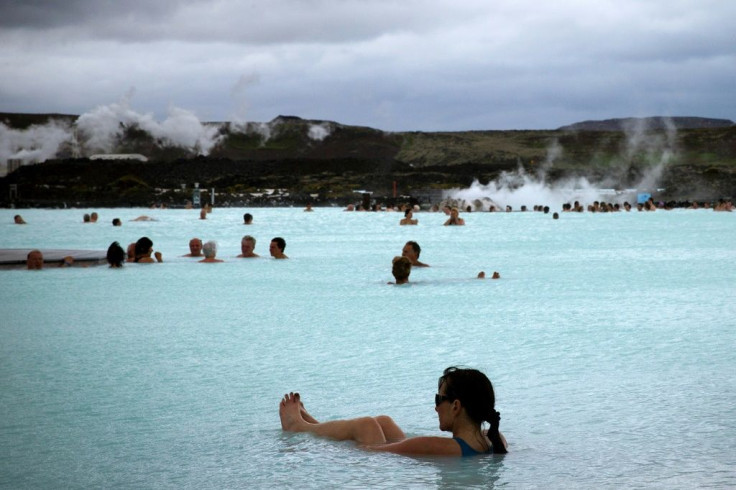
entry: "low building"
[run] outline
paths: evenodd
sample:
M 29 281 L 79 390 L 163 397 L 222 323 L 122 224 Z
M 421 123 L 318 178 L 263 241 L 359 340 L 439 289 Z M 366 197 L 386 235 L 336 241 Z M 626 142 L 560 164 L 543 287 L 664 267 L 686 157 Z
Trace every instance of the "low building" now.
M 148 158 L 143 155 L 139 154 L 97 154 L 89 156 L 90 160 L 135 160 L 143 162 L 147 162 Z

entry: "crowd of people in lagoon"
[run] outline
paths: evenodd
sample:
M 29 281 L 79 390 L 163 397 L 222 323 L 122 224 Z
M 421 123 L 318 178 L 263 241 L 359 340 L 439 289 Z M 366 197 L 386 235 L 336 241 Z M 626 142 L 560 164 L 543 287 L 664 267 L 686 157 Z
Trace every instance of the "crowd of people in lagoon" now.
M 124 263 L 159 263 L 164 261 L 161 252 L 154 251 L 152 239 L 144 236 L 128 245 L 125 251 L 118 242 L 114 242 L 109 246 L 106 256 L 108 264 L 113 268 L 122 267 Z M 408 283 L 412 267 L 428 267 L 428 265 L 419 261 L 421 249 L 416 241 L 408 241 L 403 248 L 401 256 L 394 257 L 392 261 L 392 274 L 397 285 Z M 585 207 L 578 201 L 563 204 L 560 212 L 586 212 L 597 213 L 630 212 L 634 207 L 626 201 L 622 204 L 595 201 Z M 183 257 L 200 258 L 199 263 L 218 263 L 224 261 L 217 258 L 217 243 L 213 241 L 203 242 L 199 237 L 193 237 L 189 243 L 190 252 Z M 406 226 L 418 225 L 418 220 L 413 214 L 421 209 L 416 205 L 404 204 L 395 208 L 377 204 L 372 211 L 392 211 L 403 212 L 404 218 L 400 219 L 399 225 Z M 447 204 L 443 206 L 433 205 L 429 212 L 442 212 L 448 216 L 443 226 L 465 226 L 465 221 L 460 216 L 460 206 Z M 714 211 L 733 212 L 732 200 L 722 199 L 715 202 L 690 202 L 683 206 L 689 209 L 710 209 Z M 640 212 L 649 212 L 674 209 L 676 206 L 662 202 L 657 203 L 651 197 L 645 201 L 637 203 L 635 209 Z M 275 259 L 289 259 L 285 253 L 286 241 L 281 237 L 274 237 L 269 243 L 269 254 Z M 238 258 L 260 258 L 254 251 L 257 239 L 250 235 L 245 235 L 241 241 L 241 253 Z M 28 269 L 42 269 L 44 265 L 43 253 L 35 248 L 28 253 L 26 263 Z M 83 223 L 96 223 L 100 217 L 97 212 L 83 214 Z M 503 209 L 491 204 L 487 212 L 515 212 L 509 204 Z M 209 204 L 205 204 L 200 211 L 200 219 L 206 219 L 212 208 Z M 366 211 L 365 207 L 350 204 L 343 210 L 354 212 Z M 548 214 L 550 210 L 549 206 L 535 205 L 532 211 Z M 243 225 L 253 225 L 253 215 L 246 212 L 243 216 Z M 65 256 L 59 266 L 71 266 L 75 262 L 72 256 Z M 15 214 L 14 223 L 20 225 L 28 224 L 21 215 Z M 131 221 L 156 221 L 144 215 L 136 218 Z M 112 226 L 122 226 L 121 218 L 113 218 Z M 500 276 L 495 270 L 490 278 L 499 280 Z M 314 212 L 310 202 L 303 211 Z M 481 271 L 477 276 L 480 280 L 485 278 L 485 272 Z M 467 205 L 464 210 L 471 213 L 474 207 Z M 521 206 L 519 212 L 528 212 L 527 206 Z M 559 219 L 559 213 L 553 212 L 553 219 Z

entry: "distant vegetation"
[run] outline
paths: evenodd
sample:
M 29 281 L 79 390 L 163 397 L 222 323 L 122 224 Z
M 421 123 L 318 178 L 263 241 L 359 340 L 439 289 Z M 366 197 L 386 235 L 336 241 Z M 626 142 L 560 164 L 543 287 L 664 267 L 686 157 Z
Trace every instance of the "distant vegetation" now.
M 39 164 L 26 166 L 0 180 L 0 202 L 9 206 L 8 184 L 18 185 L 18 197 L 14 205 L 55 205 L 61 203 L 85 203 L 101 205 L 147 205 L 156 201 L 179 206 L 187 194 L 180 188 L 198 182 L 202 188 L 216 188 L 222 202 L 253 205 L 251 194 L 263 189 L 283 189 L 294 202 L 344 202 L 354 198 L 353 191 L 362 188 L 383 196 L 391 196 L 394 182 L 402 195 L 420 194 L 426 190 L 468 187 L 475 180 L 485 184 L 498 178 L 505 172 L 525 172 L 553 185 L 558 180 L 580 177 L 614 188 L 628 188 L 644 184 L 664 189 L 663 198 L 681 200 L 732 197 L 736 194 L 736 127 L 732 121 L 698 118 L 675 118 L 621 119 L 578 123 L 555 130 L 435 132 L 385 132 L 370 128 L 343 125 L 335 122 L 306 120 L 291 116 L 280 116 L 269 123 L 238 126 L 227 123 L 219 124 L 218 140 L 207 156 L 197 155 L 197 149 L 177 147 L 134 126 L 126 127 L 113 153 L 140 153 L 149 157 L 149 163 L 93 161 L 74 155 L 72 148 L 62 148 L 60 157 Z M 70 124 L 76 116 L 61 115 L 0 114 L 0 121 L 12 128 L 26 129 L 60 117 Z

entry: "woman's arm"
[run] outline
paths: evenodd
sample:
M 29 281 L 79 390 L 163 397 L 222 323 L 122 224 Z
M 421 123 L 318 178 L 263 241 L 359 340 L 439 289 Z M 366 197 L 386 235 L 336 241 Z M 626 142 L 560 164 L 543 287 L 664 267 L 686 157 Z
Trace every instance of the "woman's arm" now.
M 441 437 L 413 437 L 398 442 L 385 444 L 364 446 L 365 449 L 376 451 L 380 451 L 408 455 L 430 455 L 461 456 L 461 450 L 459 444 L 451 438 Z

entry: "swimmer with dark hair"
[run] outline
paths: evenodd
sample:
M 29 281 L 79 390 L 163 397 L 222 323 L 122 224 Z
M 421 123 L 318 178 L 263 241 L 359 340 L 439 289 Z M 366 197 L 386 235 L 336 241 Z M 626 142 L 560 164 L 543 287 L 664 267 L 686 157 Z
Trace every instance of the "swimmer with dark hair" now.
M 114 241 L 109 247 L 106 254 L 106 258 L 110 268 L 121 268 L 125 260 L 125 252 L 117 241 Z
M 21 215 L 18 214 L 14 216 L 14 224 L 27 224 L 24 220 Z
M 134 262 L 139 263 L 146 263 L 163 262 L 161 252 L 153 252 L 153 242 L 147 237 L 142 237 L 135 243 L 135 258 Z M 150 256 L 155 255 L 155 260 Z
M 269 249 L 270 255 L 276 259 L 288 259 L 288 256 L 284 255 L 284 251 L 286 244 L 284 239 L 280 237 L 275 237 L 270 241 Z
M 438 415 L 440 431 L 452 432 L 452 437 L 425 436 L 407 438 L 404 432 L 391 417 L 384 415 L 343 420 L 333 420 L 321 423 L 306 411 L 298 393 L 288 393 L 281 399 L 279 410 L 282 430 L 292 432 L 309 432 L 325 438 L 341 441 L 355 441 L 362 449 L 408 455 L 459 456 L 472 456 L 486 454 L 507 454 L 507 442 L 499 431 L 500 415 L 495 408 L 495 394 L 491 381 L 479 370 L 448 367 L 438 381 L 438 391 L 435 397 L 435 410 Z M 482 429 L 483 422 L 488 422 L 488 429 Z
M 413 211 L 410 207 L 404 211 L 404 218 L 400 220 L 399 224 L 402 225 L 415 225 L 419 224 L 417 219 L 413 219 Z
M 417 267 L 429 267 L 429 265 L 421 262 L 418 260 L 421 252 L 421 248 L 416 241 L 407 241 L 402 250 L 402 256 L 408 258 L 412 266 Z

